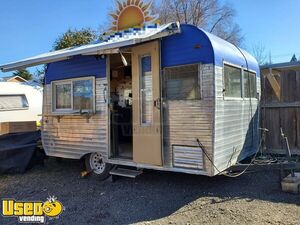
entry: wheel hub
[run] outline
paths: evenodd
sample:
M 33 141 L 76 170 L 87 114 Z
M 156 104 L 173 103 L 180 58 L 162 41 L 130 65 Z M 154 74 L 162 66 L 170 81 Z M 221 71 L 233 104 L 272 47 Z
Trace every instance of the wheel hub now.
M 103 157 L 98 153 L 92 153 L 90 157 L 90 163 L 91 169 L 92 169 L 94 173 L 99 174 L 103 173 L 105 169 L 105 164 L 103 160 Z

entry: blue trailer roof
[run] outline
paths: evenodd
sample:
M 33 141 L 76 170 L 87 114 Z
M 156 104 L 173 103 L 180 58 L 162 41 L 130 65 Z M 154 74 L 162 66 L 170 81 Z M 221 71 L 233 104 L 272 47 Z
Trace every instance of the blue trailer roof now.
M 162 66 L 167 67 L 185 64 L 198 63 L 208 64 L 211 63 L 222 67 L 224 62 L 247 68 L 256 72 L 259 77 L 259 66 L 255 58 L 247 52 L 236 46 L 202 29 L 197 28 L 196 26 L 185 24 L 181 24 L 181 33 L 163 38 L 162 43 Z
M 201 29 L 199 29 L 207 35 L 212 45 L 214 52 L 215 64 L 218 65 L 223 65 L 223 61 L 224 61 L 241 66 L 242 66 L 246 68 L 248 63 L 248 69 L 256 71 L 258 75 L 259 73 L 259 66 L 257 60 L 250 54 L 246 51 L 220 38 L 216 36 Z

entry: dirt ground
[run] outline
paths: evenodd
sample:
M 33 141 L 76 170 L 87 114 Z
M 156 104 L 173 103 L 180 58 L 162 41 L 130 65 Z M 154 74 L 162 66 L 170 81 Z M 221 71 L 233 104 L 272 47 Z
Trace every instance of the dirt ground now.
M 113 183 L 108 180 L 101 182 L 92 178 L 82 179 L 78 176 L 82 168 L 80 161 L 67 160 L 59 161 L 51 158 L 45 161 L 45 166 L 36 166 L 22 175 L 0 175 L 0 198 L 13 198 L 17 200 L 39 200 L 44 201 L 50 195 L 54 195 L 65 205 L 65 210 L 59 219 L 48 221 L 49 224 L 71 224 L 75 225 L 86 224 L 191 224 L 300 224 L 300 195 L 294 195 L 281 192 L 278 173 L 270 172 L 247 174 L 237 178 L 229 178 L 221 176 L 211 178 L 184 174 L 161 172 L 147 170 L 135 180 L 122 178 Z M 0 214 L 0 224 L 17 224 L 16 218 L 3 218 Z

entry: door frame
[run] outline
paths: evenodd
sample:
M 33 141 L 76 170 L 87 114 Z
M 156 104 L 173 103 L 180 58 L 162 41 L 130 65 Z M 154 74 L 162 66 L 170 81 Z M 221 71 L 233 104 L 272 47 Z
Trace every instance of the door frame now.
M 106 62 L 106 69 L 107 87 L 106 100 L 106 104 L 107 110 L 106 108 L 107 116 L 107 140 L 108 145 L 107 148 L 108 153 L 107 155 L 108 157 L 108 161 L 112 161 L 121 162 L 123 161 L 130 164 L 132 163 L 133 166 L 137 165 L 134 161 L 133 163 L 133 158 L 131 159 L 114 158 L 111 147 L 112 147 L 111 138 L 111 128 L 110 107 L 110 103 L 111 105 L 110 98 L 110 85 L 111 81 L 110 76 L 111 76 L 110 71 L 111 67 L 110 69 L 111 58 L 109 53 L 105 56 L 107 57 Z M 164 135 L 163 128 L 164 124 L 163 105 L 163 89 L 162 91 L 163 85 L 162 86 L 163 78 L 163 70 L 161 60 L 161 52 L 162 54 L 161 45 L 161 39 L 157 39 L 159 40 L 154 40 L 147 42 L 146 42 L 132 46 L 132 47 L 140 45 L 143 45 L 153 41 L 157 41 L 158 43 L 158 51 L 159 51 L 158 55 L 159 65 L 159 86 L 160 106 L 160 128 L 161 132 L 160 139 L 161 153 L 161 157 L 162 165 L 159 167 L 164 167 Z
M 165 164 L 164 157 L 164 124 L 163 99 L 164 101 L 163 96 L 163 75 L 162 60 L 162 56 L 161 39 L 162 41 L 161 37 L 158 41 L 159 57 L 159 70 L 160 84 L 159 82 L 160 88 L 159 86 L 160 94 L 160 115 L 161 121 L 160 119 L 161 129 L 161 152 L 162 166 L 163 168 Z
M 112 158 L 113 154 L 112 155 L 111 142 L 111 121 L 110 103 L 111 105 L 110 98 L 110 61 L 110 55 L 108 54 L 105 56 L 107 57 L 106 62 L 106 77 L 107 81 L 106 104 L 107 122 L 107 144 L 108 142 L 107 151 L 107 158 L 110 159 Z

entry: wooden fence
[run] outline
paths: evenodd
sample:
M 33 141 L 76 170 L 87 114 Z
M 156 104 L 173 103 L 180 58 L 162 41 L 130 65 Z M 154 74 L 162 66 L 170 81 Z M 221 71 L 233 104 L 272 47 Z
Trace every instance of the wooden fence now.
M 266 147 L 268 152 L 279 154 L 285 154 L 286 148 L 281 136 L 281 129 L 287 137 L 292 154 L 300 155 L 300 66 L 299 68 L 287 69 L 272 69 L 271 74 L 268 68 L 262 70 L 261 85 L 262 89 L 261 104 L 261 115 L 262 119 L 261 126 L 269 130 L 266 135 Z M 279 90 L 273 87 L 279 84 Z M 267 77 L 271 75 L 273 77 Z

